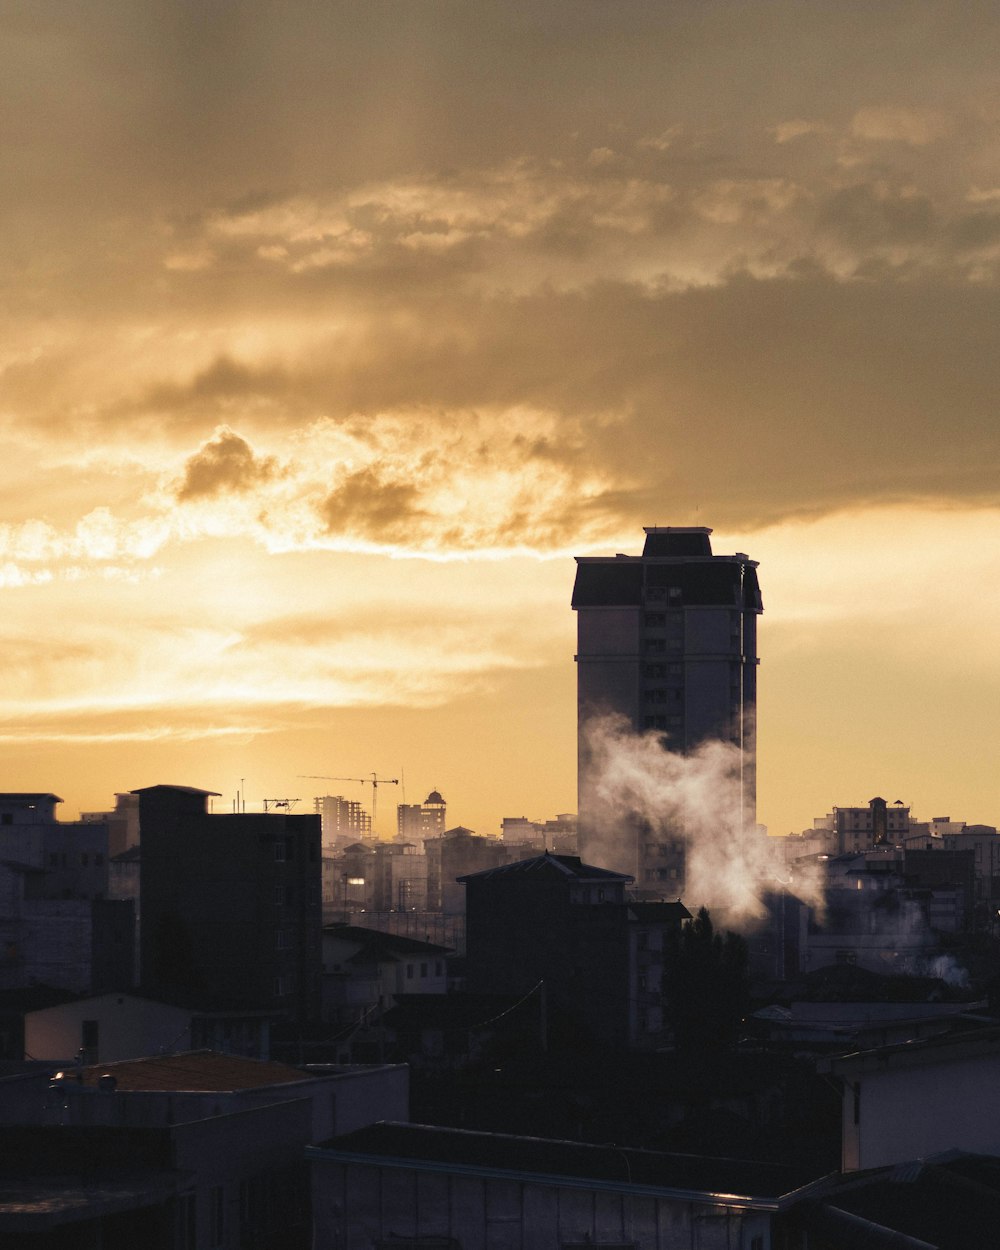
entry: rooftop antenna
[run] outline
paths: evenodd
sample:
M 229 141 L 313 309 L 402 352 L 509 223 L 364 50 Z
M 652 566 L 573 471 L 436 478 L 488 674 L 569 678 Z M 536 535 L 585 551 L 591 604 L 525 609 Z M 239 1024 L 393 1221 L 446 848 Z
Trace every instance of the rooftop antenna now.
M 263 809 L 266 814 L 270 810 L 275 810 L 282 809 L 288 813 L 300 800 L 297 798 L 263 798 Z

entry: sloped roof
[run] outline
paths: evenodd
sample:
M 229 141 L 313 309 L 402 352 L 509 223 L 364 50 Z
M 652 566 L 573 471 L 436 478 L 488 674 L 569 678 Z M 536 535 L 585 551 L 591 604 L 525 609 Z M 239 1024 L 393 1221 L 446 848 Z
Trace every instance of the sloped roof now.
M 456 878 L 460 882 L 494 879 L 514 879 L 544 874 L 576 880 L 629 882 L 635 879 L 631 876 L 583 863 L 578 856 L 552 854 L 546 851 L 543 855 L 502 865 Z
M 334 923 L 324 927 L 324 932 L 330 936 L 360 943 L 362 948 L 348 962 L 377 962 L 411 954 L 438 955 L 450 953 L 452 948 L 405 936 L 348 924 Z

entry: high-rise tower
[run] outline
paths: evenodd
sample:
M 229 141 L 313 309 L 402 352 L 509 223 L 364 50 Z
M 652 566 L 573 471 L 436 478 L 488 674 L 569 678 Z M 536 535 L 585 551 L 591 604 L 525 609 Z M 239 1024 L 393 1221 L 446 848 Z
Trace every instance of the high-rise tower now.
M 745 554 L 713 555 L 708 527 L 648 527 L 642 556 L 579 557 L 572 605 L 578 616 L 579 835 L 581 856 L 596 863 L 608 859 L 608 846 L 619 846 L 618 861 L 607 866 L 635 874 L 639 886 L 678 894 L 684 887 L 683 829 L 666 841 L 653 842 L 642 828 L 609 830 L 598 827 L 608 816 L 595 802 L 586 724 L 603 713 L 618 713 L 636 733 L 658 732 L 666 749 L 684 754 L 711 738 L 733 742 L 743 749 L 740 781 L 743 822 L 748 827 L 755 821 L 756 616 L 763 610 L 754 562 Z

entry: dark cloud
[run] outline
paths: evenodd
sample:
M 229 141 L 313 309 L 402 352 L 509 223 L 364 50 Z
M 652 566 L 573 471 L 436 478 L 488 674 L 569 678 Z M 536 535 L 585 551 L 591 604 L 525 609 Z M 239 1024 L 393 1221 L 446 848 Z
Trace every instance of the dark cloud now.
M 324 501 L 321 507 L 321 514 L 328 532 L 381 541 L 411 541 L 418 530 L 414 523 L 420 521 L 424 514 L 419 506 L 420 490 L 415 484 L 389 480 L 382 475 L 377 467 L 370 466 L 346 476 Z
M 278 471 L 277 462 L 271 457 L 258 458 L 247 442 L 231 430 L 223 428 L 193 456 L 186 462 L 183 480 L 177 489 L 176 496 L 181 502 L 212 497 L 224 492 L 241 493 L 247 492 L 274 478 Z

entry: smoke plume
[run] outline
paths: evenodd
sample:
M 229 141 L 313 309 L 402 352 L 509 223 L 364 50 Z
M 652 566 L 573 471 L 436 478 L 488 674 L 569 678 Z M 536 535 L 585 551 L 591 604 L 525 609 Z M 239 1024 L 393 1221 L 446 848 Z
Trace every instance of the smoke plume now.
M 791 881 L 779 845 L 757 827 L 746 828 L 743 783 L 748 756 L 738 745 L 720 740 L 707 740 L 685 755 L 665 749 L 660 733 L 636 734 L 623 716 L 610 714 L 592 717 L 584 727 L 581 810 L 586 812 L 586 851 L 591 862 L 638 876 L 637 842 L 683 842 L 685 855 L 684 901 L 691 911 L 703 905 L 723 913 L 727 926 L 738 928 L 765 914 L 764 895 L 784 887 L 810 905 L 823 907 L 818 877 L 805 868 Z M 637 880 L 638 887 L 653 886 L 669 893 L 670 883 Z

